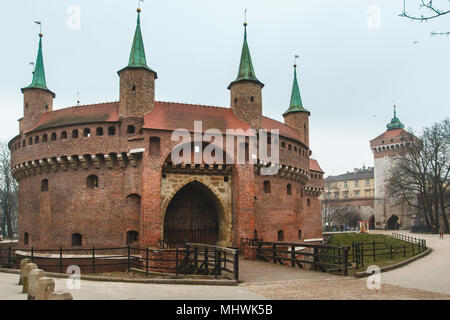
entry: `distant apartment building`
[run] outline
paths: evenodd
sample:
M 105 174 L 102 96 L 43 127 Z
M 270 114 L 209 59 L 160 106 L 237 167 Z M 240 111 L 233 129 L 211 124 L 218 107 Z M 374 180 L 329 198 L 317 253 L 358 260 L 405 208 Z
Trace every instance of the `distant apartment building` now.
M 338 207 L 346 207 L 352 210 L 359 212 L 362 220 L 366 220 L 370 222 L 371 228 L 374 228 L 374 198 L 375 194 L 374 173 L 374 167 L 363 167 L 361 168 L 356 168 L 351 172 L 349 171 L 343 174 L 332 176 L 328 176 L 324 181 L 324 192 L 322 198 L 322 202 L 332 203 L 333 206 Z

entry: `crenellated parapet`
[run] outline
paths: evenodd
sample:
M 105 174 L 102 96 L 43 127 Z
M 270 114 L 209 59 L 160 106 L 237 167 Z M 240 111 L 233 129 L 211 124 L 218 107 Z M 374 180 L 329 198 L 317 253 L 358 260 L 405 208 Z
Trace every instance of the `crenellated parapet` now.
M 303 170 L 303 169 L 287 165 L 281 164 L 276 175 L 278 177 L 295 181 L 305 184 L 309 181 L 310 177 L 307 171 Z M 260 174 L 262 173 L 261 169 L 266 168 L 270 170 L 276 170 L 273 164 L 269 162 L 264 162 L 259 159 L 255 165 L 255 173 Z
M 27 162 L 16 165 L 12 169 L 12 177 L 18 181 L 26 177 L 41 174 L 53 172 L 73 170 L 74 171 L 81 169 L 87 170 L 91 168 L 99 169 L 103 166 L 109 169 L 118 168 L 125 168 L 129 166 L 137 167 L 143 151 L 139 149 L 129 152 L 122 152 L 106 154 L 91 154 L 67 156 L 64 155 L 59 157 L 47 158 Z
M 319 197 L 323 192 L 324 188 L 321 188 L 309 186 L 305 186 L 304 189 L 305 194 L 311 196 Z

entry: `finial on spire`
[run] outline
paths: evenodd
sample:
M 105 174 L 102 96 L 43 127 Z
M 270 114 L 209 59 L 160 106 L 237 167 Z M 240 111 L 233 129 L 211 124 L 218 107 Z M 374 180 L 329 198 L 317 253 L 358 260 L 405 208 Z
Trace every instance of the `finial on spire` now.
M 80 94 L 81 93 L 77 92 L 77 104 L 79 107 L 80 103 Z
M 244 27 L 247 27 L 248 23 L 247 25 L 247 7 L 244 12 Z
M 297 60 L 299 57 L 299 55 L 294 55 L 294 67 L 296 70 L 297 66 Z

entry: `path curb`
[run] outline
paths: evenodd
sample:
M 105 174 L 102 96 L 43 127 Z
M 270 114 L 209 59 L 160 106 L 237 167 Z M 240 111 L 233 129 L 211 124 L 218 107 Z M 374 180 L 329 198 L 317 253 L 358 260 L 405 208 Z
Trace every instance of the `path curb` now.
M 83 275 L 79 277 L 82 280 L 92 281 L 111 282 L 133 283 L 156 284 L 166 284 L 189 285 L 198 285 L 221 286 L 238 286 L 238 282 L 234 280 L 205 280 L 201 279 L 197 280 L 193 279 L 124 279 L 108 277 L 90 276 L 83 276 Z M 54 278 L 68 278 L 72 275 L 68 274 L 61 274 L 57 273 L 45 272 L 46 276 Z M 20 270 L 16 269 L 12 269 L 0 268 L 0 272 L 5 273 L 16 274 L 20 274 Z
M 426 256 L 432 252 L 433 251 L 430 247 L 428 249 L 420 254 L 398 263 L 390 266 L 383 267 L 380 269 L 380 273 L 386 272 L 392 270 L 399 268 Z M 354 275 L 354 277 L 361 278 L 367 277 L 371 275 L 373 275 L 372 274 L 365 272 L 359 272 Z

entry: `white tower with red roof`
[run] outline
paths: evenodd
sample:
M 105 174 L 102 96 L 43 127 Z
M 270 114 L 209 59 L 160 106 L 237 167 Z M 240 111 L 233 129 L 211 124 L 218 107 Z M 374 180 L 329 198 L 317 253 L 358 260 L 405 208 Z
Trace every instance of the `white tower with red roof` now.
M 374 212 L 376 229 L 385 229 L 389 230 L 402 229 L 407 229 L 411 228 L 413 221 L 412 217 L 414 213 L 412 209 L 405 203 L 389 197 L 386 192 L 386 181 L 389 170 L 393 165 L 396 157 L 403 153 L 406 146 L 410 140 L 410 134 L 404 130 L 404 125 L 397 116 L 396 111 L 396 107 L 394 104 L 394 118 L 387 125 L 387 130 L 382 134 L 370 141 L 370 146 L 374 154 L 374 173 L 375 191 Z

